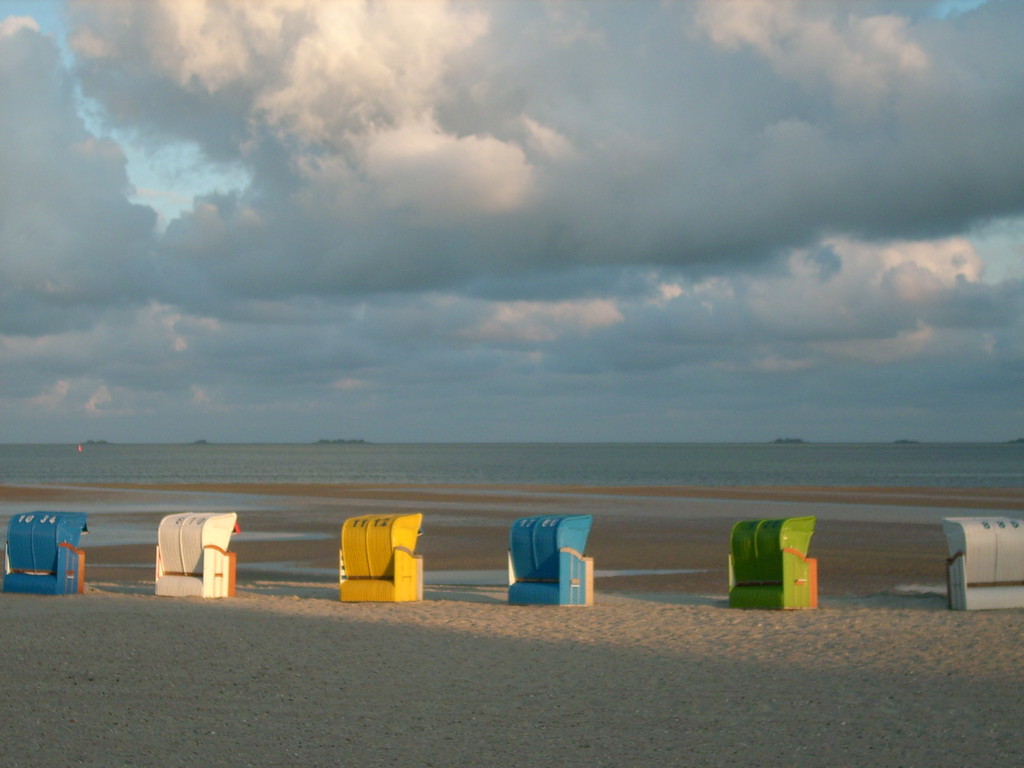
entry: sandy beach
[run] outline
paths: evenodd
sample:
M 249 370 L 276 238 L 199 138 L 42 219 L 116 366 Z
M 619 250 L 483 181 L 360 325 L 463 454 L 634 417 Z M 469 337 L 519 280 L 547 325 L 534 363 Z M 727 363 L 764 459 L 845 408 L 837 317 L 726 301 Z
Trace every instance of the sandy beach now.
M 1024 517 L 1021 489 L 778 489 L 235 485 L 230 486 L 0 487 L 0 521 L 28 508 L 89 511 L 87 592 L 63 599 L 0 594 L 0 637 L 5 690 L 0 699 L 0 765 L 425 766 L 706 766 L 753 765 L 1018 766 L 1024 763 L 1024 737 L 1018 722 L 1024 671 L 1024 610 L 961 613 L 945 609 L 943 516 L 984 512 Z M 803 612 L 738 611 L 725 607 L 728 532 L 737 519 L 805 515 L 819 517 L 810 555 L 820 559 L 821 609 Z M 595 557 L 597 604 L 590 608 L 510 607 L 500 582 L 510 521 L 540 512 L 590 512 L 596 517 L 587 553 Z M 336 599 L 338 529 L 355 513 L 423 511 L 426 600 L 412 604 L 340 604 Z M 156 523 L 172 510 L 237 509 L 243 533 L 231 543 L 239 558 L 237 599 L 214 601 L 157 598 L 151 594 Z

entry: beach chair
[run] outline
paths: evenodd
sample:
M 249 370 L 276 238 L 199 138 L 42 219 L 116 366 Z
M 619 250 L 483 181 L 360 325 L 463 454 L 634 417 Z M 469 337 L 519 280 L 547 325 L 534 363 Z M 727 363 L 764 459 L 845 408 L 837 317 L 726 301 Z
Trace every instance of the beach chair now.
M 209 512 L 172 514 L 163 518 L 158 528 L 158 545 L 156 551 L 156 577 L 155 592 L 157 596 L 218 598 L 235 596 L 236 554 L 227 551 L 232 533 L 240 533 L 236 513 Z
M 13 592 L 54 595 L 80 594 L 84 592 L 86 554 L 78 546 L 81 535 L 88 532 L 86 513 L 36 511 L 15 515 L 8 521 L 3 588 L 5 592 Z
M 511 527 L 509 545 L 509 580 L 508 603 L 519 605 L 535 604 L 580 606 L 593 604 L 593 558 L 582 556 L 592 523 L 592 515 L 573 515 L 568 516 L 538 516 L 519 519 Z
M 815 524 L 815 517 L 743 521 L 735 524 L 731 535 L 729 565 L 729 607 L 779 609 L 818 608 L 817 561 L 806 555 Z
M 414 552 L 424 516 L 418 514 L 370 515 L 347 519 L 342 527 L 339 554 L 339 600 L 347 602 L 397 602 L 423 600 L 423 559 Z
M 983 518 L 947 518 L 943 520 L 943 529 L 947 539 L 949 555 L 947 562 L 947 594 L 949 607 L 954 610 L 980 610 L 1024 607 L 1024 520 L 1004 517 Z

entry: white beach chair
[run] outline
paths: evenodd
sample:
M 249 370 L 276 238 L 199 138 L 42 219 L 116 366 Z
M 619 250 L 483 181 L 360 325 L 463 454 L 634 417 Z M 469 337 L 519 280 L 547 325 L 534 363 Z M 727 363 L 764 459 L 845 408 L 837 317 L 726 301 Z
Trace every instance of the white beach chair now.
M 949 556 L 947 563 L 947 589 L 949 608 L 956 610 L 977 610 L 1024 607 L 1024 521 L 1005 517 L 992 518 L 947 518 L 943 520 L 943 528 L 948 542 Z
M 226 513 L 189 513 L 170 515 L 162 519 L 159 528 L 156 555 L 156 596 L 217 598 L 235 596 L 236 553 L 227 551 L 232 533 L 239 532 L 236 512 Z

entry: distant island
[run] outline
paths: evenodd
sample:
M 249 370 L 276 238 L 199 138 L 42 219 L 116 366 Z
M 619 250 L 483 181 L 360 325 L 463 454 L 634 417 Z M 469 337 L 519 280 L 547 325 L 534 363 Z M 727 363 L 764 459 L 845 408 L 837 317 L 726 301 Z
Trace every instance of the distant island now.
M 367 442 L 362 439 L 319 439 L 316 444 L 322 445 L 349 444 L 364 444 Z
M 1024 438 L 1019 438 L 1008 441 L 1011 444 L 1024 444 Z
M 900 445 L 904 445 L 917 444 L 920 442 L 916 440 L 906 439 L 894 440 L 894 444 Z
M 781 445 L 806 444 L 804 443 L 807 442 L 800 438 L 786 437 L 788 438 L 777 438 L 770 444 Z

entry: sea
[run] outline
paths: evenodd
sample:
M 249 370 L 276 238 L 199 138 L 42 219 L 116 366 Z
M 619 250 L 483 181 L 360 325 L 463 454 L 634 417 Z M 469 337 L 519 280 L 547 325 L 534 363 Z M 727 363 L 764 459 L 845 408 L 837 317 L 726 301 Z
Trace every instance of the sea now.
M 779 444 L 384 444 L 359 442 L 300 444 L 99 444 L 0 445 L 0 484 L 152 483 L 158 484 L 217 483 L 514 484 L 750 487 L 755 486 L 1024 487 L 1024 443 L 962 443 L 825 444 L 792 442 Z

